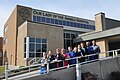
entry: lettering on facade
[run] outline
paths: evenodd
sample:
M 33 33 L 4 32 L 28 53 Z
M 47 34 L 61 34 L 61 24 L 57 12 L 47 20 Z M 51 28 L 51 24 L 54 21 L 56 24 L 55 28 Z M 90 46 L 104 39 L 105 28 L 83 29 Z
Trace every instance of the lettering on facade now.
M 57 14 L 49 12 L 38 10 L 34 10 L 32 11 L 34 16 L 35 15 L 38 16 L 36 15 L 41 16 L 53 18 L 67 20 L 77 22 L 87 23 L 88 25 L 88 21 L 82 20 L 78 18 L 74 18 L 72 17 L 59 14 Z
M 26 8 L 23 8 L 19 10 L 19 14 L 22 18 L 23 20 L 27 20 L 27 19 L 30 15 L 29 9 L 28 11 Z

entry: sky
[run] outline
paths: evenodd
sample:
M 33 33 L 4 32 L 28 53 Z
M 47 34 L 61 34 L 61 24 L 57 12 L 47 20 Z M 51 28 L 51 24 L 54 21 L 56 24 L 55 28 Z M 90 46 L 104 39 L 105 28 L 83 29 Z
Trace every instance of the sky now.
M 15 8 L 17 4 L 20 5 L 31 7 L 35 9 L 43 10 L 59 13 L 67 15 L 74 16 L 87 19 L 94 20 L 95 16 L 95 14 L 99 13 L 100 12 L 104 12 L 106 16 L 106 17 L 114 19 L 116 19 L 120 20 L 120 0 L 0 0 L 0 36 L 3 36 L 3 31 L 4 27 L 3 29 L 5 23 L 9 17 L 13 10 Z

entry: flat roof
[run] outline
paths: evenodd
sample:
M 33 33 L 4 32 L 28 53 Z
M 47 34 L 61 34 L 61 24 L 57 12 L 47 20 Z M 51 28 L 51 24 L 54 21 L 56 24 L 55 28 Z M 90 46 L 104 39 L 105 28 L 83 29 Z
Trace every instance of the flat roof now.
M 83 34 L 78 37 L 77 38 L 73 40 L 73 44 L 74 43 L 85 41 L 96 39 L 104 38 L 113 36 L 120 35 L 120 27 L 116 27 L 118 28 L 115 28 L 103 31 L 95 31 L 88 33 Z

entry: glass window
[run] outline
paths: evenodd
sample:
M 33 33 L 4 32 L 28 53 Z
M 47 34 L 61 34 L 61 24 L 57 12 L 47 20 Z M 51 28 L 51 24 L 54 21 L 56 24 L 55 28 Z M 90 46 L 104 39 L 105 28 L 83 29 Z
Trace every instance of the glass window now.
M 33 16 L 33 21 L 37 21 L 37 17 L 35 16 Z
M 59 20 L 59 25 L 62 25 L 62 20 Z
M 35 44 L 29 44 L 29 50 L 30 52 L 34 52 L 35 48 Z
M 84 25 L 84 28 L 88 29 L 86 24 L 82 24 Z
M 92 29 L 91 25 L 89 25 L 89 29 Z
M 54 19 L 51 19 L 51 23 L 54 24 Z
M 65 37 L 65 32 L 64 34 L 64 39 Z
M 47 52 L 47 39 L 35 38 L 29 38 L 29 57 L 31 58 L 38 57 L 42 57 L 42 54 L 43 52 Z M 27 47 L 25 41 L 24 42 L 24 58 L 26 58 L 26 49 Z M 26 38 L 25 39 L 26 41 Z
M 26 43 L 26 38 L 24 38 L 24 43 Z
M 64 39 L 64 48 L 67 49 L 66 39 Z
M 42 39 L 42 43 L 47 43 L 47 39 Z
M 29 53 L 29 57 L 31 58 L 35 57 L 35 53 Z
M 85 25 L 81 24 L 81 28 L 84 28 L 84 26 Z
M 76 23 L 74 23 L 73 26 L 76 27 Z
M 26 53 L 24 53 L 24 58 L 26 58 Z
M 78 37 L 78 34 L 76 34 L 75 37 Z
M 75 34 L 71 34 L 71 37 L 72 39 L 75 38 Z
M 42 53 L 36 53 L 36 57 L 42 57 Z
M 56 18 L 55 20 L 55 24 L 58 24 L 58 20 Z
M 70 26 L 70 22 L 68 20 L 67 22 L 67 26 Z
M 42 52 L 47 52 L 47 45 L 46 44 L 42 44 Z
M 37 22 L 41 22 L 41 17 L 37 16 Z
M 81 28 L 81 23 L 79 23 L 78 27 Z
M 35 38 L 29 38 L 30 43 L 31 42 L 35 42 Z
M 71 26 L 74 27 L 74 23 L 72 22 L 71 21 Z
M 85 28 L 90 29 L 90 26 L 88 25 L 85 26 L 87 27 Z
M 70 33 L 66 33 L 66 38 L 70 38 Z
M 76 27 L 79 27 L 79 23 L 76 23 Z
M 93 26 L 93 30 L 95 30 L 95 26 Z
M 49 23 L 50 23 L 50 18 L 46 18 L 46 22 Z
M 45 22 L 45 17 L 42 17 L 42 22 Z
M 41 43 L 41 38 L 36 38 L 36 43 Z
M 36 44 L 36 52 L 41 52 L 41 44 Z
M 24 44 L 24 52 L 26 52 L 26 44 Z
M 66 26 L 66 21 L 63 21 L 63 25 Z
M 66 44 L 68 48 L 70 45 L 70 40 L 66 40 Z

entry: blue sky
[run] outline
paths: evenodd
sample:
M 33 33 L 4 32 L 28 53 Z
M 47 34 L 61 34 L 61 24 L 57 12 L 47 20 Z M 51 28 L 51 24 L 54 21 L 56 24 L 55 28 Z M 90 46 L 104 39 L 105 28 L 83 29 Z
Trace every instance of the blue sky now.
M 25 6 L 27 6 L 37 9 L 50 11 L 64 14 L 78 17 L 83 18 L 94 20 L 94 15 L 100 12 L 104 12 L 105 13 L 107 17 L 116 19 L 120 20 L 120 0 L 0 0 L 0 36 L 3 36 L 3 27 L 6 21 L 9 17 L 13 10 L 17 4 Z

